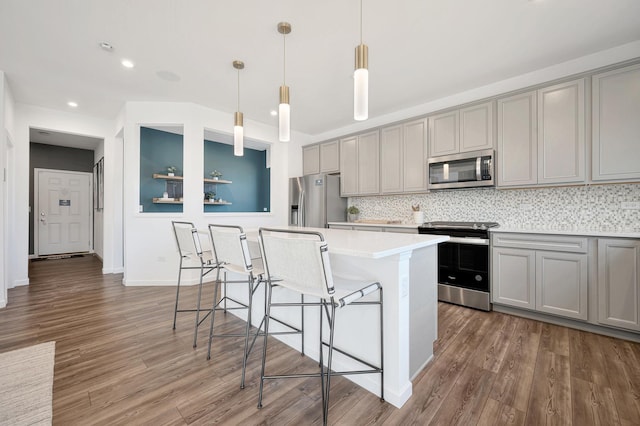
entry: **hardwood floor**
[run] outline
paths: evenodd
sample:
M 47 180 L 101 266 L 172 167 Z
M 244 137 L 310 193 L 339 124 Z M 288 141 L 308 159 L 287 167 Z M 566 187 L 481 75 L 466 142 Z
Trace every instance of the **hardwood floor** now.
M 202 328 L 197 349 L 192 349 L 192 315 L 181 314 L 176 332 L 171 327 L 175 287 L 123 287 L 120 275 L 101 275 L 101 263 L 91 255 L 77 258 L 32 262 L 30 266 L 30 286 L 9 290 L 9 307 L 0 310 L 0 352 L 47 341 L 56 340 L 56 357 L 53 402 L 54 425 L 126 424 L 180 425 L 239 424 L 321 424 L 321 404 L 318 380 L 269 381 L 265 386 L 264 408 L 257 410 L 261 346 L 257 346 L 249 359 L 246 389 L 239 389 L 242 339 L 229 338 L 216 341 L 211 361 L 206 361 L 206 330 Z M 488 313 L 446 304 L 439 304 L 439 338 L 435 347 L 435 358 L 413 382 L 413 397 L 399 410 L 341 377 L 332 379 L 329 423 L 344 425 L 378 424 L 391 425 L 474 425 L 512 424 L 517 425 L 640 425 L 640 344 L 634 343 L 494 312 Z M 268 343 L 272 368 L 315 369 L 316 363 L 275 340 Z M 243 322 L 230 315 L 215 318 L 225 331 L 242 330 Z M 195 287 L 187 287 L 182 300 L 195 300 Z M 212 297 L 209 287 L 206 301 Z

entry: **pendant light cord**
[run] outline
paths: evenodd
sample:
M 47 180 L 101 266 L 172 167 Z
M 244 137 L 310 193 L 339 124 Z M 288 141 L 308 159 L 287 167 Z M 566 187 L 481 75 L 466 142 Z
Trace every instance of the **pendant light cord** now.
M 237 69 L 237 111 L 239 112 L 240 110 L 239 106 L 240 100 L 240 69 Z
M 362 44 L 363 37 L 362 36 L 363 19 L 362 8 L 362 0 L 360 0 L 360 44 Z
M 286 34 L 283 33 L 283 85 L 286 85 Z

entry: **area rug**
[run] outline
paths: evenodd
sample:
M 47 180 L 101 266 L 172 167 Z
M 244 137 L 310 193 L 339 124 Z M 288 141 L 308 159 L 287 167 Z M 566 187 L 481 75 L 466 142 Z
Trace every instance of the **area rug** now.
M 0 353 L 0 425 L 50 425 L 52 421 L 52 396 L 55 350 L 55 342 L 52 341 L 3 353 Z

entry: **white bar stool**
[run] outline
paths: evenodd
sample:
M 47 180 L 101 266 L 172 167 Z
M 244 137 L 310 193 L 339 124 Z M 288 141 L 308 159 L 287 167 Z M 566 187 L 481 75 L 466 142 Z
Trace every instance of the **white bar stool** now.
M 327 244 L 322 233 L 313 231 L 260 228 L 259 234 L 267 277 L 268 288 L 267 305 L 265 316 L 265 331 L 258 408 L 262 408 L 262 399 L 265 379 L 320 377 L 321 381 L 323 409 L 323 423 L 327 425 L 331 376 L 339 375 L 364 374 L 380 374 L 381 379 L 380 398 L 384 402 L 383 303 L 382 285 L 378 282 L 362 282 L 341 279 L 332 275 Z M 266 375 L 265 372 L 270 310 L 273 306 L 320 306 L 320 372 L 282 375 Z M 374 365 L 334 346 L 335 318 L 336 310 L 355 305 L 379 305 L 380 343 L 379 366 Z M 272 298 L 272 289 L 276 285 L 319 300 L 318 302 L 284 303 L 273 303 Z M 338 371 L 331 371 L 334 350 L 358 362 L 366 367 L 360 370 Z M 329 342 L 324 342 L 322 335 L 322 321 L 326 317 L 329 329 Z M 366 296 L 378 292 L 378 300 L 359 300 Z M 328 348 L 326 368 L 324 364 L 323 346 Z M 275 278 L 278 282 L 272 283 Z
M 183 312 L 196 312 L 195 319 L 193 348 L 197 346 L 197 331 L 198 327 L 206 318 L 212 312 L 210 311 L 200 320 L 201 300 L 203 281 L 204 277 L 213 270 L 219 268 L 214 259 L 212 249 L 203 249 L 201 237 L 209 238 L 207 233 L 198 231 L 192 222 L 172 221 L 172 226 L 176 240 L 180 258 L 173 323 L 173 327 L 174 331 L 176 327 L 177 314 Z M 196 309 L 179 309 L 179 298 L 182 273 L 183 270 L 199 270 L 199 284 Z

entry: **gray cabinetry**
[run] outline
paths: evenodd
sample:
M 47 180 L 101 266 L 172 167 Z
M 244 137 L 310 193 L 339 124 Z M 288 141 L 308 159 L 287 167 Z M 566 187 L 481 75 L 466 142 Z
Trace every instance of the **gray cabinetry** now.
M 580 237 L 568 237 L 553 235 L 497 234 L 493 236 L 492 267 L 492 299 L 494 303 L 529 309 L 584 321 L 588 320 L 588 268 L 587 239 Z
M 335 140 L 337 141 L 326 142 L 319 145 L 319 160 L 320 158 L 319 167 L 320 173 L 336 173 L 340 171 L 339 154 L 339 141 Z
M 429 156 L 432 157 L 493 148 L 494 144 L 493 129 L 493 101 L 474 105 L 432 116 L 428 118 L 429 132 Z
M 635 331 L 640 331 L 640 240 L 626 239 L 605 239 L 598 239 L 598 323 L 623 328 Z
M 379 132 L 375 131 L 342 139 L 340 143 L 341 196 L 368 195 L 380 194 L 380 177 L 379 173 L 380 161 L 380 147 Z
M 321 173 L 336 173 L 340 171 L 339 154 L 339 141 L 332 141 L 319 144 L 303 147 L 303 174 L 305 175 Z
M 403 182 L 404 157 L 403 136 L 403 128 L 400 124 L 392 127 L 383 128 L 380 135 L 381 165 L 380 188 L 382 194 L 393 193 L 398 193 L 402 192 L 404 187 Z
M 426 191 L 426 168 L 427 152 L 425 126 L 425 120 L 421 119 L 399 125 L 383 128 L 380 135 L 380 157 L 381 161 L 380 174 L 380 189 L 382 194 Z
M 592 145 L 593 149 L 592 162 L 592 180 L 597 181 L 615 181 L 640 180 L 640 123 L 640 65 L 634 65 L 623 68 L 599 74 L 594 75 L 592 79 Z
M 537 95 L 535 91 L 497 100 L 497 156 L 498 160 L 496 168 L 498 186 L 512 186 L 531 185 L 537 183 Z
M 538 184 L 585 182 L 585 128 L 584 79 L 560 84 L 538 90 Z
M 320 172 L 320 150 L 319 145 L 313 145 L 311 146 L 306 146 L 302 148 L 303 154 L 303 175 L 316 174 Z
M 499 187 L 581 183 L 586 182 L 585 141 L 585 100 L 584 78 L 541 89 L 537 91 L 519 94 L 498 100 L 497 153 L 497 174 Z

